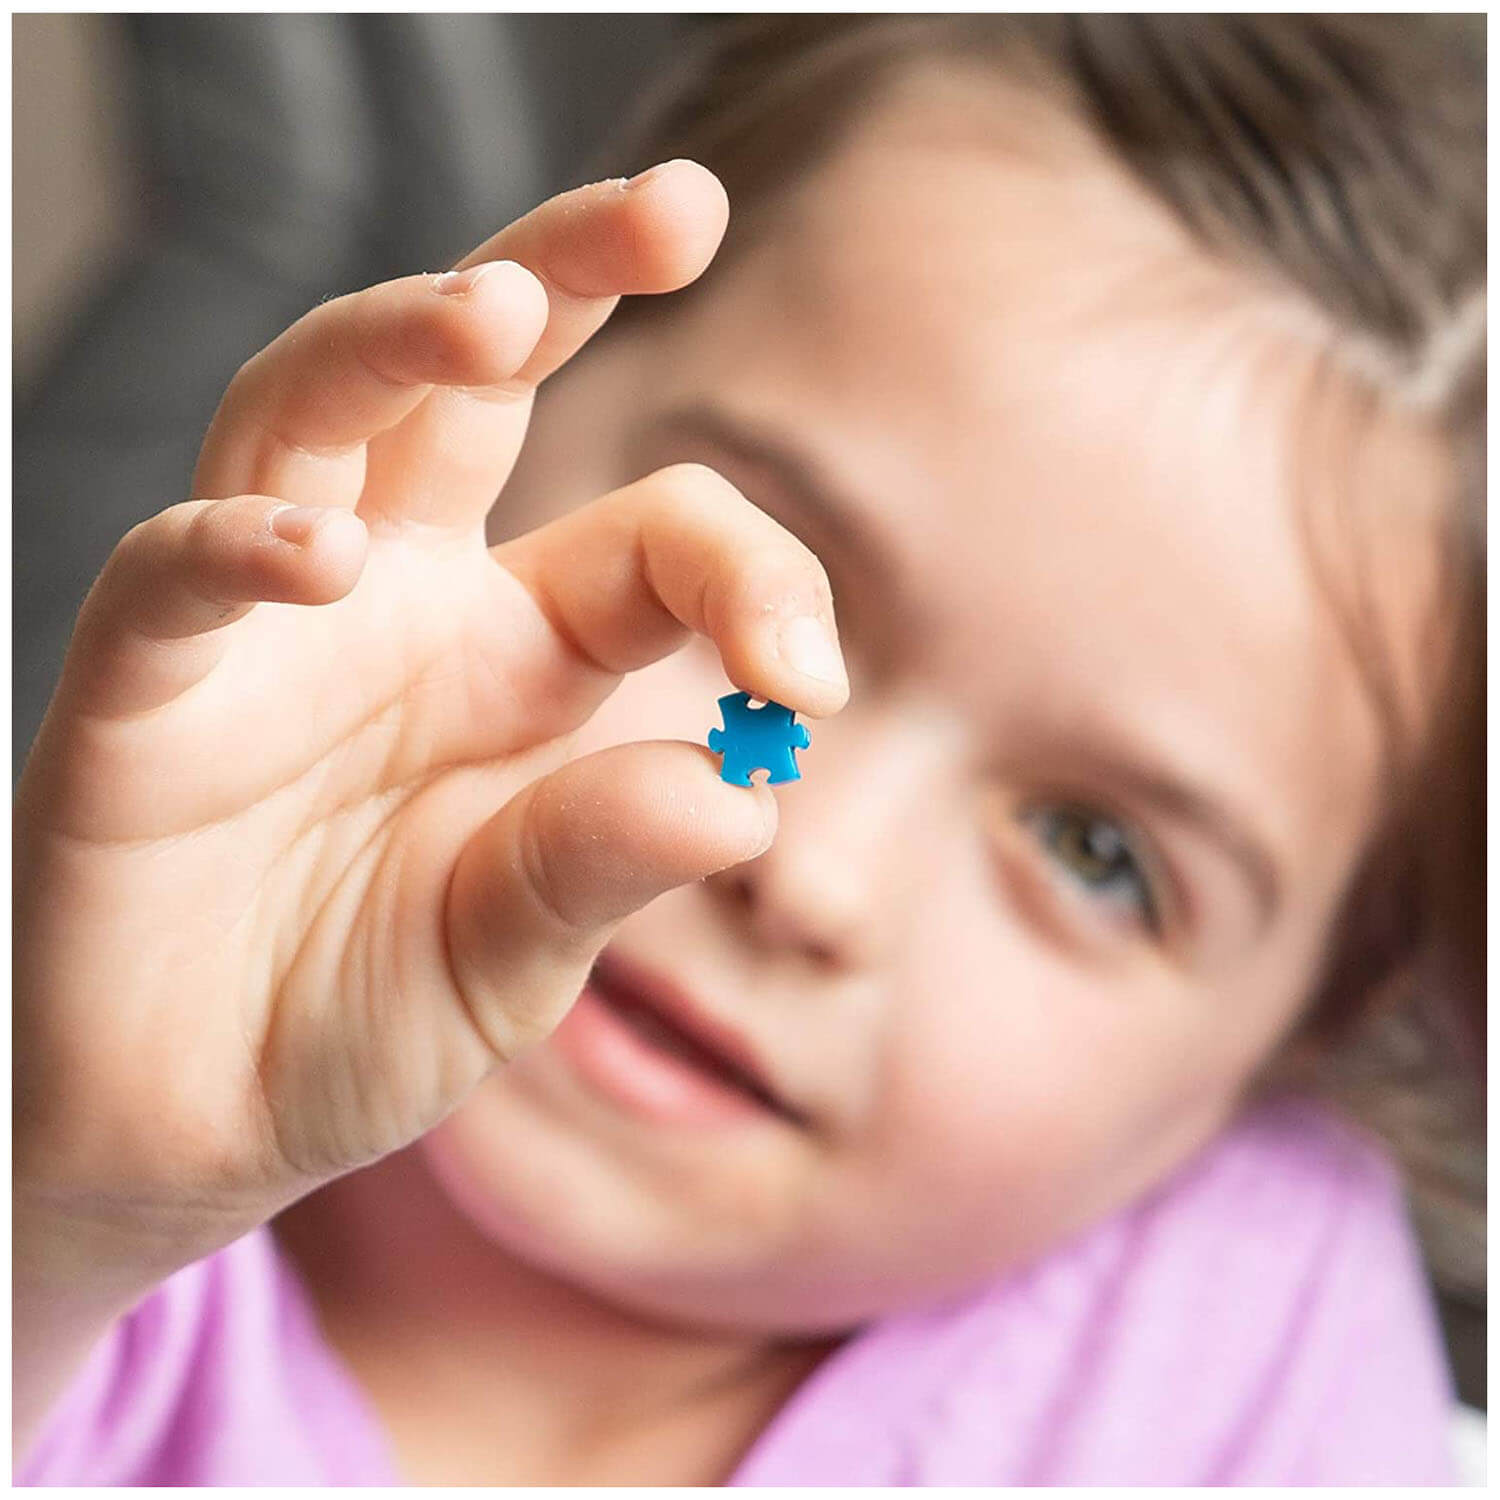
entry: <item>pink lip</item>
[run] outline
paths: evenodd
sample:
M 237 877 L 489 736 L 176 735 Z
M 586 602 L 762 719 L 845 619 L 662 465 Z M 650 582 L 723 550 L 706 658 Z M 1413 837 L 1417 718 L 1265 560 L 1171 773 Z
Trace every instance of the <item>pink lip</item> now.
M 685 995 L 658 977 L 609 953 L 596 966 L 595 977 L 554 1034 L 551 1043 L 590 1084 L 625 1109 L 656 1123 L 705 1127 L 740 1126 L 777 1117 L 781 1112 L 773 1105 L 719 1077 L 693 1060 L 656 1045 L 625 1018 L 611 998 L 617 992 L 762 1088 L 764 1074 L 744 1040 L 693 1008 Z

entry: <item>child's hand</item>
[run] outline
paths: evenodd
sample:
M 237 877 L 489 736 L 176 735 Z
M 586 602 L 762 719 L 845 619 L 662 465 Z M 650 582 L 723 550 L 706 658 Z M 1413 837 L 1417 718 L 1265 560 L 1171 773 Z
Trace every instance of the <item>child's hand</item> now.
M 787 622 L 808 615 L 832 632 L 829 586 L 812 554 L 707 470 L 664 470 L 505 547 L 486 548 L 483 521 L 522 443 L 534 384 L 574 354 L 622 294 L 670 290 L 699 275 L 726 221 L 722 189 L 702 168 L 678 163 L 630 186 L 599 184 L 550 201 L 468 257 L 474 276 L 410 277 L 320 305 L 238 373 L 205 440 L 192 501 L 168 508 L 123 539 L 83 606 L 61 683 L 17 794 L 17 1187 L 37 1211 L 169 1240 L 177 1262 L 219 1245 L 321 1181 L 412 1141 L 452 1109 L 488 1070 L 557 1025 L 614 923 L 661 892 L 762 852 L 776 826 L 773 796 L 723 785 L 708 751 L 679 743 L 635 744 L 567 763 L 568 738 L 626 672 L 672 651 L 694 630 L 712 636 L 736 685 L 817 715 L 837 710 L 847 693 L 833 647 L 833 682 L 803 675 L 781 651 Z

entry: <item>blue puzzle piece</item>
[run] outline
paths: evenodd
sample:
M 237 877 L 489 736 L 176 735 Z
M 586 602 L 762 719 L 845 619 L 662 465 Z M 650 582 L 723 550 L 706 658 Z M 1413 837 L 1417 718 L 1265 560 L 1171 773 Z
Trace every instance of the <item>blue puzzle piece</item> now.
M 721 779 L 734 785 L 751 786 L 751 773 L 759 768 L 769 771 L 769 785 L 800 780 L 794 750 L 809 748 L 810 740 L 806 727 L 795 722 L 794 710 L 770 701 L 757 710 L 749 707 L 751 694 L 740 692 L 721 697 L 718 702 L 725 728 L 710 730 L 707 746 L 723 757 Z

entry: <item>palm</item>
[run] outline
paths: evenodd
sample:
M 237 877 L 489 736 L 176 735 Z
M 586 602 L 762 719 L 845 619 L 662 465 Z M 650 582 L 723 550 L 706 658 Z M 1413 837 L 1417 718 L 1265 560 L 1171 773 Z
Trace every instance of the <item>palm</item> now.
M 148 1051 L 193 1060 L 194 1078 L 218 1080 L 208 1099 L 195 1081 L 196 1142 L 206 1150 L 257 1125 L 291 1166 L 315 1175 L 358 1163 L 417 1136 L 493 1061 L 448 971 L 441 916 L 446 883 L 463 845 L 515 790 L 562 759 L 560 711 L 586 712 L 587 673 L 568 661 L 528 595 L 487 553 L 481 537 L 428 549 L 375 533 L 361 581 L 346 598 L 320 611 L 265 604 L 225 628 L 223 660 L 187 693 L 149 715 L 49 731 L 38 752 L 86 755 L 90 781 L 111 790 L 87 822 L 44 833 L 51 863 L 87 867 L 96 900 L 82 913 L 93 983 Z M 192 986 L 160 986 L 141 950 L 192 956 Z M 383 1082 L 378 1110 L 309 1110 L 305 1098 L 361 1099 L 371 1078 Z M 87 1028 L 90 1049 L 107 1056 L 133 1044 L 93 1017 Z M 78 945 L 81 932 L 58 932 L 57 940 Z
M 304 669 L 330 685 L 316 725 L 292 754 L 298 780 L 269 843 L 274 858 L 295 871 L 262 913 L 258 950 L 286 955 L 268 988 L 261 1040 L 261 1078 L 268 1097 L 295 1100 L 318 1088 L 352 1100 L 369 1097 L 368 1079 L 382 1080 L 377 1109 L 341 1111 L 331 1136 L 322 1113 L 285 1112 L 280 1148 L 295 1165 L 318 1173 L 371 1158 L 417 1137 L 496 1061 L 451 969 L 444 922 L 444 900 L 458 856 L 482 825 L 517 791 L 564 759 L 559 710 L 580 702 L 580 682 L 526 594 L 478 545 L 459 554 L 434 558 L 376 538 L 365 578 Z
M 268 982 L 259 1027 L 261 1080 L 273 1101 L 320 1089 L 359 1099 L 363 1080 L 382 1079 L 381 1107 L 365 1120 L 341 1114 L 338 1139 L 319 1139 L 319 1128 L 292 1109 L 280 1145 L 295 1165 L 317 1171 L 367 1159 L 416 1137 L 495 1061 L 450 970 L 443 920 L 444 897 L 458 855 L 480 827 L 516 792 L 565 758 L 565 736 L 598 700 L 601 675 L 572 659 L 524 589 L 490 557 L 481 539 L 433 552 L 376 534 L 362 582 L 346 601 L 316 615 L 264 612 L 261 638 L 245 640 L 245 655 L 262 663 L 291 662 L 290 673 L 269 672 L 240 711 L 251 744 L 257 716 L 279 719 L 286 729 L 276 757 L 262 741 L 253 757 L 231 762 L 245 808 L 225 834 L 261 852 L 241 878 L 258 877 L 257 895 L 241 888 L 254 913 L 251 950 L 284 956 Z M 276 793 L 249 802 L 269 776 Z M 274 889 L 263 879 L 272 869 L 281 872 Z
M 486 550 L 480 537 L 433 549 L 375 532 L 362 578 L 348 597 L 315 612 L 272 603 L 228 627 L 223 661 L 182 700 L 169 704 L 154 724 L 139 726 L 151 752 L 183 764 L 206 754 L 214 755 L 214 777 L 175 802 L 173 817 L 190 827 L 249 814 L 270 819 L 285 838 L 366 803 L 410 795 L 440 771 L 493 761 L 573 726 L 586 711 L 584 689 L 599 680 L 571 661 L 528 593 Z M 177 830 L 152 824 L 153 811 L 142 807 L 114 837 L 161 837 Z M 127 805 L 117 803 L 113 817 L 123 824 Z

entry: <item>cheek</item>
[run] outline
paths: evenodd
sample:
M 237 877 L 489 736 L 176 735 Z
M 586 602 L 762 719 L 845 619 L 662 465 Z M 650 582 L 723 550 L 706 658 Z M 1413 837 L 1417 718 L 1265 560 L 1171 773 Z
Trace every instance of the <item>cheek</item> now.
M 1212 1029 L 1201 1026 L 1203 1004 L 1164 972 L 1093 970 L 1074 961 L 1031 932 L 1013 912 L 948 885 L 927 904 L 923 947 L 907 970 L 882 1060 L 869 1154 L 884 1180 L 880 1193 L 917 1210 L 942 1243 L 966 1242 L 1001 1257 L 1039 1246 L 1121 1202 L 1190 1143 L 1232 1092 L 1233 1081 L 1213 1067 Z
M 988 1228 L 973 1227 L 982 1237 L 1007 1239 L 1016 1220 L 1033 1220 L 1052 1187 L 1084 1156 L 1095 1102 L 1081 1084 L 1092 1068 L 1085 1056 L 1087 1006 L 1058 965 L 1023 938 L 997 906 L 980 870 L 967 882 L 952 868 L 944 881 L 927 886 L 913 950 L 892 977 L 893 1014 L 885 1033 L 870 1123 L 869 1159 L 884 1179 L 880 1194 L 901 1207 L 903 1222 L 924 1225 L 923 1236 L 949 1243 L 974 1238 L 962 1221 L 975 1212 Z
M 555 1111 L 527 1085 L 499 1075 L 420 1143 L 427 1165 L 451 1201 L 484 1236 L 531 1261 L 592 1279 L 603 1275 L 676 1273 L 684 1275 L 744 1259 L 745 1247 L 775 1244 L 788 1232 L 788 1186 L 807 1175 L 796 1149 L 730 1149 L 721 1160 L 706 1166 L 702 1151 L 642 1146 L 628 1129 L 613 1131 L 609 1119 L 577 1107 Z

